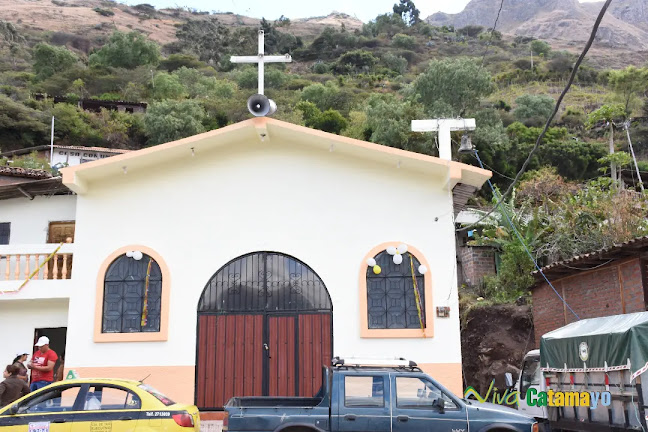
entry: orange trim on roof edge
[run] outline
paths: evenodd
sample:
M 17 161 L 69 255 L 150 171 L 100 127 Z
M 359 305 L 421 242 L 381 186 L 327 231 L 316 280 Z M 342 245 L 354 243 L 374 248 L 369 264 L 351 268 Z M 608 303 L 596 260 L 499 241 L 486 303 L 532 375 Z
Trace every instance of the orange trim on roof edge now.
M 272 128 L 278 127 L 301 134 L 305 134 L 329 140 L 335 143 L 344 144 L 407 159 L 416 160 L 435 165 L 449 167 L 453 172 L 458 168 L 461 173 L 468 172 L 480 177 L 480 184 L 472 184 L 479 187 L 493 174 L 489 171 L 473 166 L 454 161 L 447 161 L 436 157 L 408 151 L 387 146 L 338 135 L 266 117 L 255 117 L 229 126 L 167 143 L 98 160 L 64 168 L 60 170 L 63 175 L 63 182 L 67 187 L 80 181 L 79 177 L 72 173 L 81 173 L 100 166 L 117 165 L 126 161 L 178 147 L 183 147 L 207 138 L 215 137 L 252 126 L 256 131 L 269 129 L 269 138 L 272 138 Z

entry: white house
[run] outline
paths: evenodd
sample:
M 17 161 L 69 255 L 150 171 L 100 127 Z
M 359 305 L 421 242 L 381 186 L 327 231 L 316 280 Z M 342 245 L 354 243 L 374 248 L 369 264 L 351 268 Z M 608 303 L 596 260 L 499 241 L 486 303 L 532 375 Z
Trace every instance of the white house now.
M 490 176 L 490 172 L 463 164 L 334 135 L 268 118 L 257 118 L 174 142 L 62 169 L 64 184 L 77 194 L 72 276 L 64 290 L 67 309 L 66 367 L 83 376 L 105 376 L 143 379 L 178 401 L 194 402 L 203 410 L 218 410 L 232 395 L 312 395 L 319 388 L 321 368 L 333 356 L 397 356 L 411 359 L 455 392 L 461 392 L 461 360 L 455 254 L 453 192 L 478 189 Z M 16 327 L 27 326 L 40 310 L 26 308 L 13 316 Z M 0 294 L 0 316 L 8 309 L 11 294 Z M 37 288 L 30 282 L 17 295 L 29 297 Z M 0 348 L 8 339 L 6 332 L 0 332 Z M 394 259 L 392 247 L 404 252 Z

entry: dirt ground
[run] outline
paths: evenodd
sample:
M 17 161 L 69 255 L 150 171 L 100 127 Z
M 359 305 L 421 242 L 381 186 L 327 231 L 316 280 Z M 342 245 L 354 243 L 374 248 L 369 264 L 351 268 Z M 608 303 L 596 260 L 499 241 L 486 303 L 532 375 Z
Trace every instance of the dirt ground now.
M 532 314 L 530 306 L 499 305 L 471 309 L 463 323 L 461 335 L 464 376 L 464 388 L 471 385 L 484 397 L 492 380 L 495 379 L 495 386 L 501 389 L 505 389 L 504 375 L 507 371 L 513 374 L 514 380 L 518 375 L 525 353 L 535 348 Z

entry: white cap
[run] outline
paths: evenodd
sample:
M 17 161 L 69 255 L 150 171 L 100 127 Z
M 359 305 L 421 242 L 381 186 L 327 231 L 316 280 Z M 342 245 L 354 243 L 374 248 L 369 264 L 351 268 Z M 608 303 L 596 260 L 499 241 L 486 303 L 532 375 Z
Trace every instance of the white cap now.
M 26 353 L 22 351 L 16 353 L 16 357 L 19 357 L 25 355 L 29 355 L 29 353 Z
M 44 345 L 49 345 L 50 341 L 48 337 L 44 336 L 41 336 L 35 345 L 36 347 L 40 347 Z

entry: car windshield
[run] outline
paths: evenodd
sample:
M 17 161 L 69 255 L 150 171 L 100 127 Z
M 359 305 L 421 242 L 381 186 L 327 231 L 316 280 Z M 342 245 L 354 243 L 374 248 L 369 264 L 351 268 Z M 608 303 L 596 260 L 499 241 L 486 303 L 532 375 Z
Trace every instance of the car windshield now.
M 176 403 L 152 387 L 146 384 L 140 384 L 138 387 L 152 395 L 166 406 L 170 406 Z

